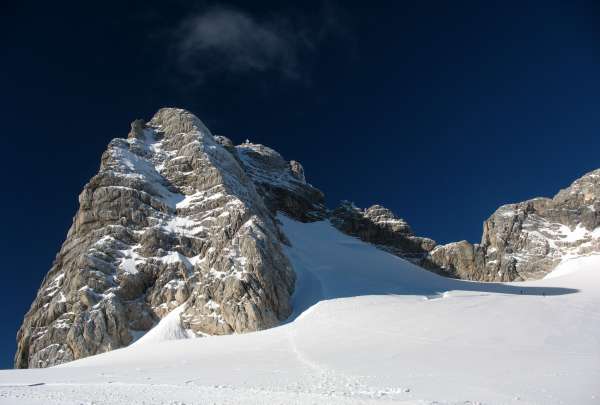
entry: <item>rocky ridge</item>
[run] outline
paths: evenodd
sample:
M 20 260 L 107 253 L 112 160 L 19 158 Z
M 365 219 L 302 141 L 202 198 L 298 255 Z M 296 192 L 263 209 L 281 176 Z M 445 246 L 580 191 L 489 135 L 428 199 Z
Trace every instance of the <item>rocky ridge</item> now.
M 429 270 L 446 276 L 477 281 L 518 281 L 542 278 L 563 260 L 600 252 L 600 168 L 585 175 L 552 198 L 536 198 L 519 203 L 503 205 L 484 222 L 481 242 L 475 245 L 465 240 L 438 246 L 435 241 L 415 235 L 406 221 L 397 217 L 389 210 L 378 205 L 363 210 L 346 201 L 332 211 L 330 220 L 338 229 L 415 263 Z
M 589 173 L 552 198 L 540 198 L 501 207 L 485 222 L 481 244 L 462 241 L 439 246 L 431 239 L 415 235 L 408 223 L 383 206 L 375 205 L 363 210 L 346 201 L 330 212 L 325 206 L 323 193 L 306 182 L 303 166 L 295 161 L 287 161 L 276 151 L 263 145 L 246 142 L 237 146 L 225 136 L 213 136 L 197 117 L 183 109 L 163 108 L 148 122 L 134 120 L 127 139 L 113 139 L 102 157 L 100 169 L 79 195 L 80 207 L 63 244 L 19 330 L 15 367 L 46 367 L 129 345 L 176 308 L 182 328 L 190 336 L 215 335 L 253 331 L 275 326 L 291 315 L 290 297 L 294 290 L 295 274 L 282 248 L 287 241 L 276 220 L 277 211 L 303 222 L 328 219 L 338 229 L 437 273 L 452 277 L 486 281 L 511 281 L 542 277 L 564 259 L 599 251 L 600 170 Z
M 438 246 L 432 239 L 415 236 L 407 222 L 397 217 L 389 210 L 378 205 L 363 210 L 346 201 L 331 212 L 331 221 L 338 229 L 415 263 L 431 271 L 450 277 L 480 281 L 518 281 L 542 278 L 563 260 L 600 252 L 600 168 L 585 175 L 552 198 L 536 198 L 519 203 L 503 205 L 484 222 L 481 242 L 475 245 L 465 240 Z
M 61 248 L 18 332 L 15 367 L 46 367 L 128 345 L 173 309 L 184 305 L 181 315 L 182 326 L 194 335 L 239 333 L 273 327 L 291 314 L 290 297 L 294 288 L 295 274 L 281 248 L 285 240 L 275 222 L 274 211 L 280 209 L 301 220 L 319 217 L 324 210 L 322 193 L 306 183 L 301 166 L 295 162 L 287 162 L 277 153 L 260 145 L 232 146 L 225 137 L 214 137 L 198 118 L 183 109 L 164 108 L 148 122 L 134 121 L 127 139 L 113 139 L 103 155 L 99 172 L 84 188 L 79 198 L 80 208 Z M 265 172 L 275 180 L 270 184 Z
M 346 234 L 358 237 L 362 240 L 373 244 L 386 251 L 420 264 L 428 257 L 428 253 L 435 247 L 436 243 L 432 239 L 416 236 L 407 222 L 403 219 L 396 216 L 391 210 L 379 205 L 374 205 L 364 210 L 357 207 L 349 201 L 342 201 L 342 203 L 330 213 L 330 221 L 337 228 Z
M 600 169 L 586 174 L 558 193 L 552 198 L 536 198 L 519 203 L 503 205 L 488 219 L 484 222 L 482 239 L 478 245 L 463 241 L 438 246 L 430 252 L 427 267 L 441 269 L 452 276 L 465 279 L 485 281 L 516 281 L 542 278 L 563 260 L 600 251 Z

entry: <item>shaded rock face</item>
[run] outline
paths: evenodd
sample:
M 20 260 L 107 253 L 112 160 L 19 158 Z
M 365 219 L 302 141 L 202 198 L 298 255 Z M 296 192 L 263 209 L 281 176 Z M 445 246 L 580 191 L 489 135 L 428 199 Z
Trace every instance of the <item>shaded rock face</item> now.
M 263 145 L 253 144 L 248 142 L 236 147 L 238 157 L 246 171 L 257 187 L 272 212 L 281 211 L 293 217 L 303 221 L 312 221 L 326 218 L 328 213 L 324 203 L 324 196 L 322 192 L 306 182 L 303 167 L 299 162 L 293 160 L 289 162 L 285 161 L 279 153 Z
M 330 213 L 330 221 L 336 228 L 349 235 L 355 236 L 366 242 L 371 243 L 385 250 L 419 264 L 435 246 L 435 241 L 428 238 L 415 236 L 407 222 L 397 216 L 390 210 L 379 205 L 374 205 L 365 210 L 360 209 L 350 202 L 344 201 Z
M 278 153 L 260 145 L 243 145 L 236 147 L 226 138 L 213 136 L 200 120 L 186 110 L 166 108 L 160 110 L 148 123 L 135 120 L 127 139 L 113 139 L 102 157 L 100 171 L 86 185 L 79 197 L 80 207 L 66 238 L 17 334 L 16 367 L 47 367 L 128 345 L 176 307 L 183 306 L 180 318 L 183 327 L 199 336 L 247 332 L 272 327 L 291 315 L 290 297 L 294 289 L 295 275 L 282 250 L 283 238 L 272 213 L 281 209 L 298 220 L 309 220 L 324 215 L 323 194 L 305 182 L 302 168 L 297 162 L 286 162 Z
M 441 269 L 453 276 L 466 279 L 488 281 L 509 281 L 541 278 L 553 269 L 561 260 L 600 251 L 600 199 L 600 170 L 596 170 L 585 175 L 552 198 L 538 198 L 515 204 L 501 206 L 484 224 L 481 244 L 472 244 L 466 241 L 437 246 L 430 254 L 428 267 Z

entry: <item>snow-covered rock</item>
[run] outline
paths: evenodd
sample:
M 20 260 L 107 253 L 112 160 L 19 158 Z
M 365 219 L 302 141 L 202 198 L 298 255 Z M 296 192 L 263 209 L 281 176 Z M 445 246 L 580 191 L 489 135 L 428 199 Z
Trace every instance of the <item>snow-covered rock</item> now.
M 290 296 L 293 291 L 295 275 L 282 249 L 282 236 L 274 217 L 274 210 L 283 209 L 292 214 L 297 206 L 302 220 L 313 216 L 307 211 L 322 211 L 322 193 L 306 183 L 299 163 L 287 163 L 279 154 L 260 145 L 243 145 L 236 148 L 223 137 L 215 138 L 197 117 L 184 110 L 165 107 L 146 124 L 141 120 L 133 121 L 128 139 L 113 139 L 103 155 L 99 173 L 90 180 L 79 197 L 80 206 L 66 239 L 26 316 L 17 336 L 16 367 L 46 367 L 125 346 L 151 328 L 175 308 L 179 308 L 181 328 L 196 335 L 240 333 L 272 327 L 286 319 L 292 311 Z M 269 184 L 269 196 L 265 195 L 265 184 Z
M 246 142 L 236 147 L 237 153 L 243 166 L 250 177 L 256 184 L 259 192 L 273 212 L 282 211 L 295 218 L 305 221 L 312 221 L 322 219 L 328 215 L 324 203 L 324 196 L 322 192 L 306 182 L 303 166 L 298 162 L 293 160 L 288 162 L 276 151 L 263 145 Z
M 428 238 L 416 236 L 407 222 L 403 219 L 396 216 L 391 210 L 379 205 L 374 205 L 364 210 L 357 207 L 349 201 L 344 201 L 330 213 L 330 221 L 336 228 L 349 235 L 355 236 L 366 242 L 373 244 L 382 249 L 419 264 L 435 246 L 435 241 Z
M 484 223 L 481 243 L 473 244 L 467 241 L 460 241 L 438 246 L 432 239 L 415 235 L 408 223 L 383 206 L 375 205 L 364 211 L 346 200 L 330 213 L 330 219 L 334 226 L 346 233 L 413 262 L 431 271 L 451 277 L 479 281 L 516 281 L 542 278 L 565 260 L 600 252 L 600 168 L 583 176 L 566 189 L 562 190 L 553 198 L 536 198 L 524 202 L 502 206 Z
M 455 277 L 474 280 L 493 281 L 506 281 L 536 279 L 542 278 L 564 260 L 600 252 L 600 169 L 588 173 L 551 198 L 536 198 L 524 202 L 502 206 L 484 223 L 481 244 L 474 244 L 464 241 L 438 246 L 430 252 L 429 263 L 430 268 L 440 268 Z

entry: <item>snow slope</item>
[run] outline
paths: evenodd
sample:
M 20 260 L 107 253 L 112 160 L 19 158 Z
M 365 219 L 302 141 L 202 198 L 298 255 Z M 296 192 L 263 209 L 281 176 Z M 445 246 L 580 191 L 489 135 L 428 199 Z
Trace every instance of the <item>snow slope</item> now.
M 0 404 L 196 404 L 223 403 L 340 404 L 361 403 L 452 404 L 599 404 L 600 396 L 600 255 L 568 261 L 568 272 L 558 268 L 550 278 L 533 282 L 505 284 L 469 282 L 442 278 L 335 230 L 328 222 L 302 224 L 280 216 L 284 230 L 292 245 L 286 250 L 299 277 L 294 298 L 295 312 L 287 325 L 251 334 L 179 340 L 164 340 L 186 336 L 170 316 L 133 346 L 49 369 L 0 371 Z
M 184 309 L 184 305 L 182 304 L 169 313 L 154 327 L 139 339 L 135 341 L 132 345 L 137 345 L 157 343 L 173 340 L 186 339 L 194 337 L 194 333 L 183 328 L 180 321 L 180 316 Z

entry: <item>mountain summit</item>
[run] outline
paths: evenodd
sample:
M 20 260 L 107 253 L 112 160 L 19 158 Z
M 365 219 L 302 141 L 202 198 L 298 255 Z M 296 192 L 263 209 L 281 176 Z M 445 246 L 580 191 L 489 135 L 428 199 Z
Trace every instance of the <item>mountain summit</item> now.
M 379 204 L 364 210 L 347 201 L 331 211 L 324 206 L 324 193 L 307 183 L 301 163 L 286 160 L 270 147 L 247 142 L 236 146 L 226 137 L 213 135 L 198 118 L 186 110 L 163 107 L 150 121 L 134 120 L 127 139 L 112 139 L 103 155 L 99 171 L 84 188 L 79 197 L 80 206 L 62 246 L 17 334 L 16 368 L 47 367 L 130 345 L 169 314 L 175 319 L 176 333 L 187 336 L 219 335 L 255 331 L 279 325 L 294 312 L 291 298 L 296 288 L 296 273 L 286 252 L 288 240 L 277 217 L 278 212 L 300 222 L 330 221 L 337 229 L 437 273 L 450 277 L 487 281 L 508 281 L 541 278 L 564 259 L 599 251 L 600 171 L 589 173 L 551 199 L 541 198 L 501 207 L 485 222 L 482 243 L 473 245 L 465 241 L 439 246 L 431 239 L 415 235 L 407 222 Z

